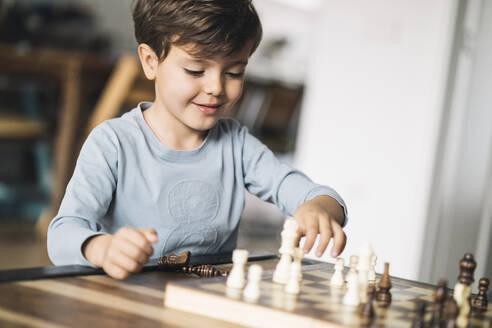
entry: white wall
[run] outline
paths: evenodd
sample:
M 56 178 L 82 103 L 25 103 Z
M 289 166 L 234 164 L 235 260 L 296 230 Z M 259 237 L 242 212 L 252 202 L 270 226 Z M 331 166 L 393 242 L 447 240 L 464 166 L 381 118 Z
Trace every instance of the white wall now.
M 348 205 L 350 221 L 346 229 L 348 242 L 343 258 L 355 253 L 364 241 L 370 241 L 379 258 L 377 269 L 381 270 L 383 262 L 390 262 L 391 274 L 417 280 L 434 166 L 456 12 L 456 1 L 442 0 L 427 1 L 423 0 L 374 0 L 370 1 L 326 1 L 318 17 L 318 25 L 314 34 L 305 100 L 302 108 L 296 155 L 296 165 L 318 182 L 331 185 L 341 193 Z

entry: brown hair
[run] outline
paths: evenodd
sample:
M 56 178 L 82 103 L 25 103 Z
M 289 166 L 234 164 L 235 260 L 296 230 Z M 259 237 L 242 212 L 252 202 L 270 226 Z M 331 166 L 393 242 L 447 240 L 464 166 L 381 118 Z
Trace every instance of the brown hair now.
M 256 11 L 250 0 L 134 0 L 132 11 L 137 42 L 148 44 L 160 58 L 161 62 L 166 57 L 171 45 L 179 46 L 193 44 L 192 54 L 201 58 L 210 58 L 217 55 L 227 56 L 242 50 L 247 43 L 251 42 L 250 56 L 259 45 L 262 35 L 262 27 Z

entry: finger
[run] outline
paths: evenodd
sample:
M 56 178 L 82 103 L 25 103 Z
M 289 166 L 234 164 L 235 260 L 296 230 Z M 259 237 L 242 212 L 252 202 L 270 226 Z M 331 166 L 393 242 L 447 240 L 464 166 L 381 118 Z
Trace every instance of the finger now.
M 130 242 L 144 252 L 150 257 L 153 253 L 153 249 L 151 243 L 150 243 L 142 232 L 136 229 L 128 227 L 127 227 L 120 229 L 121 233 L 121 237 L 125 239 Z M 127 255 L 131 255 L 133 254 L 129 254 Z
M 140 271 L 143 265 L 143 264 L 121 252 L 117 255 L 118 256 L 113 257 L 111 263 L 115 265 L 128 272 L 134 273 Z
M 301 238 L 305 235 L 305 227 L 301 223 L 297 222 L 298 223 L 298 227 L 296 236 L 294 245 L 297 247 L 299 247 L 300 242 Z
M 316 252 L 316 257 L 321 257 L 325 251 L 333 234 L 332 229 L 329 218 L 325 216 L 320 216 L 319 223 L 320 237 L 318 245 Z
M 313 223 L 307 226 L 306 237 L 304 245 L 304 252 L 307 253 L 311 250 L 315 242 L 318 231 L 317 223 Z
M 157 243 L 158 241 L 158 237 L 157 233 L 155 229 L 139 229 L 139 230 L 150 243 Z
M 130 241 L 126 239 L 118 238 L 113 241 L 114 246 L 117 254 L 112 256 L 112 258 L 116 258 L 120 256 L 124 256 L 132 259 L 142 264 L 146 264 L 150 255 L 134 244 Z
M 126 279 L 130 274 L 129 272 L 125 270 L 111 262 L 106 262 L 103 267 L 103 269 L 110 277 L 121 280 Z
M 341 254 L 345 247 L 347 239 L 345 233 L 342 228 L 338 223 L 334 222 L 332 222 L 333 242 L 333 244 L 331 252 L 331 256 L 335 258 L 336 257 Z

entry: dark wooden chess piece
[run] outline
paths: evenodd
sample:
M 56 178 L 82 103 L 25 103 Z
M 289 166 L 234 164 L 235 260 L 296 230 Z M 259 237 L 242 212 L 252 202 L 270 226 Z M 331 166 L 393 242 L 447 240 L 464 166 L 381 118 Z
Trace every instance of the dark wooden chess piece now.
M 489 285 L 489 279 L 487 278 L 481 278 L 479 281 L 479 287 L 478 285 L 479 290 L 478 294 L 473 300 L 472 304 L 472 308 L 474 312 L 483 312 L 487 311 L 488 305 L 488 300 L 487 293 Z
M 223 276 L 227 276 L 229 272 L 227 270 L 223 269 L 219 269 L 211 265 L 200 265 L 198 266 L 190 266 L 182 267 L 182 272 L 190 274 L 195 274 L 201 277 L 212 277 Z
M 459 263 L 460 268 L 460 272 L 458 277 L 458 281 L 466 285 L 471 285 L 474 281 L 474 279 L 473 274 L 476 267 L 476 262 L 475 262 L 472 254 L 470 253 L 466 253 Z
M 439 280 L 434 292 L 433 297 L 434 301 L 432 311 L 432 317 L 430 327 L 434 327 L 439 328 L 443 326 L 443 313 L 444 303 L 447 298 L 447 280 Z
M 415 303 L 415 316 L 411 327 L 414 328 L 424 328 L 425 326 L 425 317 L 426 307 L 427 305 L 425 301 L 421 300 L 420 300 Z
M 459 311 L 458 305 L 457 304 L 453 297 L 448 297 L 445 302 L 444 307 L 444 312 L 443 316 L 444 322 L 445 323 L 444 327 L 449 328 L 456 328 L 456 321 Z
M 391 295 L 390 290 L 392 286 L 390 277 L 389 272 L 389 263 L 385 263 L 384 273 L 383 274 L 380 279 L 378 286 L 378 290 L 376 294 L 376 299 L 379 306 L 384 307 L 388 307 L 391 303 Z
M 375 318 L 374 301 L 375 297 L 376 289 L 375 285 L 371 284 L 370 283 L 367 287 L 367 302 L 363 305 L 361 313 L 362 320 L 362 324 L 365 328 L 366 327 L 371 325 L 374 318 Z
M 174 271 L 178 270 L 182 267 L 187 266 L 189 262 L 191 253 L 188 251 L 183 251 L 179 256 L 175 254 L 171 254 L 167 256 L 162 256 L 158 258 L 158 263 L 159 267 L 163 270 L 170 271 Z

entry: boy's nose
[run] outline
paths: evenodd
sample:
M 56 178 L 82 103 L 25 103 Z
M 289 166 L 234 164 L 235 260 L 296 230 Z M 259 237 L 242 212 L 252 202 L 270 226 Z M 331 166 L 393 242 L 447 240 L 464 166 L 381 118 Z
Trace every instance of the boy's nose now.
M 217 97 L 218 96 L 222 95 L 223 89 L 223 80 L 221 76 L 210 76 L 205 83 L 204 88 L 204 92 L 207 94 L 212 95 Z

